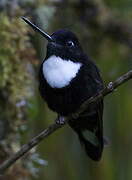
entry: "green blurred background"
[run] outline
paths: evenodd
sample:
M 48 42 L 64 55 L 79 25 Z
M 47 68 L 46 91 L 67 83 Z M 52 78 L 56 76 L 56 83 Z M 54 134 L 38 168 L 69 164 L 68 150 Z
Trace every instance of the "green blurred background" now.
M 46 53 L 46 41 L 40 36 L 32 31 L 30 27 L 23 22 L 19 17 L 24 16 L 29 18 L 46 32 L 51 33 L 62 28 L 68 28 L 77 34 L 85 50 L 97 64 L 101 71 L 104 80 L 106 84 L 115 79 L 132 68 L 132 0 L 36 0 L 1 0 L 0 3 L 0 163 L 15 152 L 32 137 L 36 135 L 54 121 L 56 114 L 50 111 L 39 95 L 38 88 L 38 71 L 40 64 Z M 94 162 L 88 158 L 81 147 L 76 134 L 67 125 L 63 128 L 54 133 L 42 142 L 35 148 L 16 163 L 0 178 L 0 180 L 80 180 L 132 180 L 132 80 L 124 84 L 120 87 L 112 94 L 108 95 L 105 99 L 104 120 L 104 133 L 108 138 L 110 142 L 109 146 L 105 148 L 100 162 Z

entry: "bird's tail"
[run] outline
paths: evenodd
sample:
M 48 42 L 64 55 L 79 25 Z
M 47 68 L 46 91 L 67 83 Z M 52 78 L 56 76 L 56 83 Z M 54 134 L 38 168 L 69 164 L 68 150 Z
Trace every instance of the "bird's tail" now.
M 90 132 L 92 131 L 86 129 L 86 130 L 77 132 L 79 139 L 83 147 L 84 147 L 87 154 L 91 159 L 95 161 L 99 161 L 101 157 L 103 149 L 103 137 L 99 137 L 94 134 L 94 132 Z
M 69 121 L 69 124 L 72 128 L 78 135 L 79 139 L 87 154 L 91 159 L 95 161 L 99 161 L 101 158 L 104 145 L 103 132 L 103 122 L 102 118 L 103 112 L 103 101 L 101 101 L 99 102 L 92 106 L 92 104 L 87 110 L 82 113 L 78 119 L 73 120 Z

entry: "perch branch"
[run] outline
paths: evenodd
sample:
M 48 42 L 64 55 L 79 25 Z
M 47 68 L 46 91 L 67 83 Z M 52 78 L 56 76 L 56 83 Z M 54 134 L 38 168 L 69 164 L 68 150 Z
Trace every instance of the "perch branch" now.
M 55 123 L 51 125 L 46 129 L 44 130 L 39 134 L 33 138 L 26 144 L 23 145 L 20 150 L 3 162 L 0 166 L 0 174 L 2 174 L 19 159 L 26 153 L 34 147 L 41 141 L 48 136 L 53 133 L 58 129 L 65 125 L 63 125 L 57 124 Z M 112 92 L 119 86 L 129 80 L 132 79 L 132 70 L 130 70 L 130 71 L 116 79 L 114 82 L 110 82 L 105 88 L 96 95 L 90 98 L 83 103 L 77 112 L 72 114 L 65 118 L 65 119 L 67 123 L 69 119 L 73 118 L 77 118 L 80 114 L 82 112 L 87 108 L 89 104 L 94 103 L 101 99 L 105 96 Z

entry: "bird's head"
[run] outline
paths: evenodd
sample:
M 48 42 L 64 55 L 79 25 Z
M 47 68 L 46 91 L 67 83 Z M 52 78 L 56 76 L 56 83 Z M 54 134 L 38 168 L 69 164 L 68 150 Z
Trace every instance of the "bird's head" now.
M 46 58 L 48 58 L 53 55 L 60 57 L 63 59 L 68 60 L 70 59 L 71 60 L 74 62 L 80 62 L 82 58 L 81 57 L 83 53 L 83 51 L 79 42 L 78 39 L 74 33 L 70 31 L 65 29 L 59 30 L 55 32 L 51 35 L 49 35 L 45 32 L 40 29 L 35 25 L 30 22 L 27 18 L 23 17 L 21 18 L 28 24 L 36 31 L 38 32 L 44 37 L 48 40 L 47 50 L 47 54 Z

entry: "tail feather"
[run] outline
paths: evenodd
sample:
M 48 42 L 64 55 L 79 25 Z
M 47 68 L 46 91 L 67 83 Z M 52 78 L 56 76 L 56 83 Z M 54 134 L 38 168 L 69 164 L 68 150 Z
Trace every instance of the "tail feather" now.
M 102 117 L 103 113 L 103 101 L 99 101 L 98 103 L 92 105 L 85 111 L 81 115 L 78 119 L 73 120 L 69 121 L 69 124 L 72 128 L 78 135 L 80 141 L 83 146 L 84 147 L 87 154 L 91 159 L 95 161 L 99 161 L 101 158 L 104 145 L 103 132 L 103 121 Z
M 101 159 L 103 148 L 103 138 L 102 140 L 97 138 L 94 133 L 89 131 L 90 130 L 87 130 L 86 129 L 85 134 L 84 136 L 84 132 L 80 132 L 78 133 L 79 139 L 82 145 L 82 147 L 83 145 L 87 154 L 91 159 L 95 161 L 99 161 Z M 86 131 L 88 131 L 87 134 L 86 136 Z

